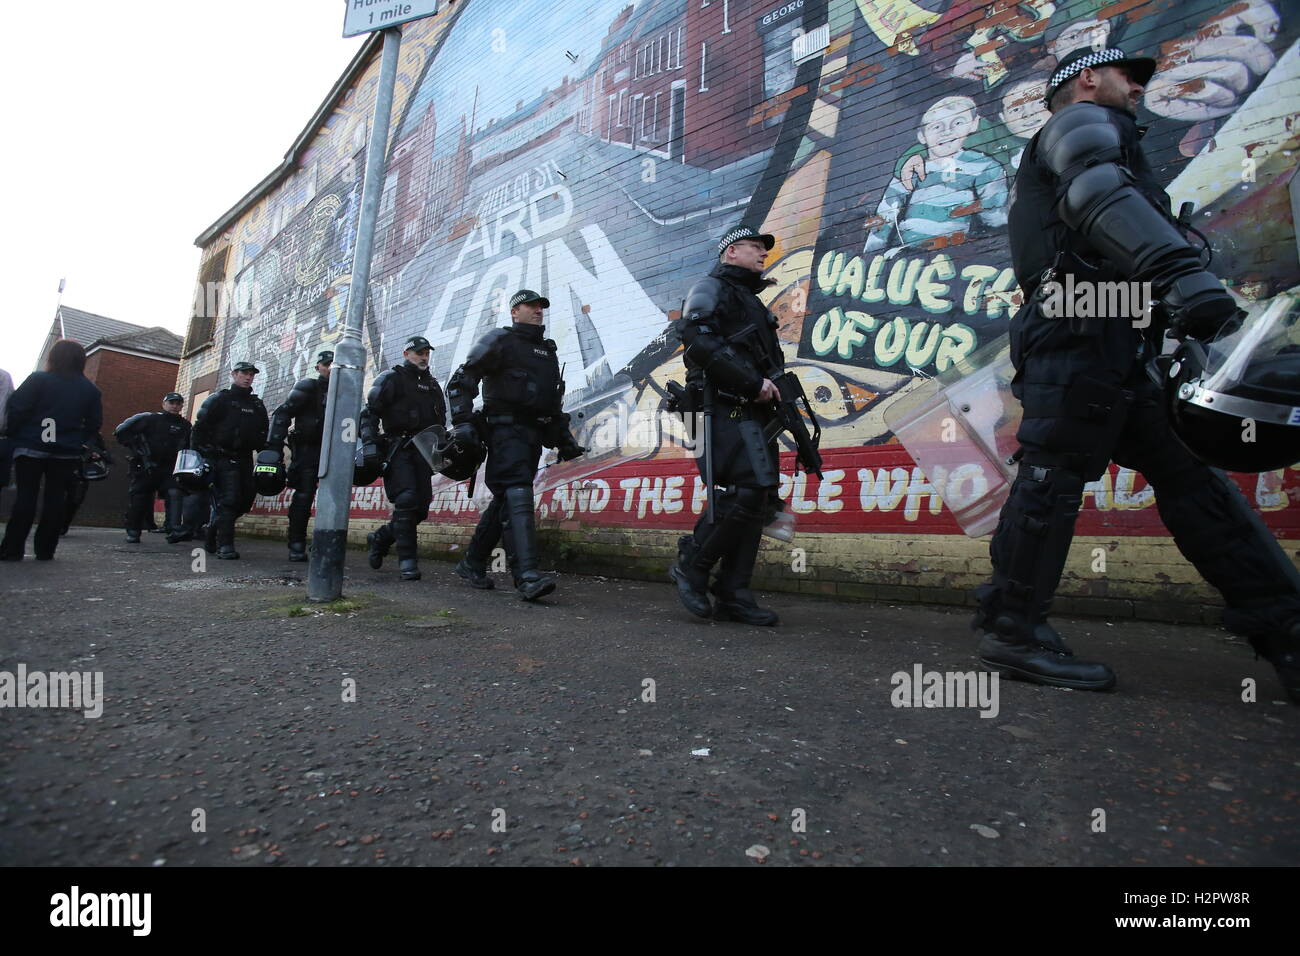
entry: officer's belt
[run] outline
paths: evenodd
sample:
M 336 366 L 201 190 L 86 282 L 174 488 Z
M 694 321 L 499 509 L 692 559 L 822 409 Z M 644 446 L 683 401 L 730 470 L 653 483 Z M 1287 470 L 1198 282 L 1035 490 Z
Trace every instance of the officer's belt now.
M 738 406 L 750 404 L 752 400 L 747 398 L 715 387 L 714 392 L 715 401 L 724 404 L 732 406 Z
M 499 415 L 489 414 L 484 416 L 484 421 L 490 425 L 512 425 L 517 424 L 535 426 L 547 426 L 553 421 L 553 416 L 543 416 L 523 414 L 507 414 Z

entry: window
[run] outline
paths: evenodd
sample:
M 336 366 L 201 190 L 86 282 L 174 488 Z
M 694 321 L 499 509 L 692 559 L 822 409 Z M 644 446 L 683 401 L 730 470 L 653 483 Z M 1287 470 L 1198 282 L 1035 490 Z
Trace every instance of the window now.
M 675 68 L 680 70 L 684 66 L 682 58 L 682 43 L 684 27 L 679 27 L 677 32 L 676 45 L 677 50 Z
M 659 100 L 662 94 L 656 91 L 653 100 L 653 104 L 651 116 L 651 127 L 649 136 L 653 141 L 657 136 L 657 130 L 658 108 Z
M 390 215 L 393 211 L 397 189 L 401 178 L 399 169 L 393 169 L 388 172 L 381 196 L 379 211 L 380 216 Z
M 620 128 L 626 126 L 626 90 L 621 90 L 618 94 L 618 125 Z
M 699 92 L 707 92 L 708 88 L 706 82 L 707 44 L 708 43 L 701 41 L 701 48 L 700 73 L 700 81 Z
M 199 276 L 199 291 L 195 298 L 195 306 L 190 321 L 183 350 L 184 356 L 213 343 L 217 316 L 208 313 L 206 305 L 210 297 L 206 294 L 208 289 L 224 287 L 226 276 L 226 267 L 230 249 L 228 245 L 209 257 L 201 266 Z

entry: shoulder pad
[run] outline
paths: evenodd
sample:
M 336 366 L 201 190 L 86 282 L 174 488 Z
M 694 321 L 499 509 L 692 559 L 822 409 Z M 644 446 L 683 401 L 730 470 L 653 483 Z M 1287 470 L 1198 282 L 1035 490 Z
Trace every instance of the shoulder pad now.
M 497 327 L 486 332 L 474 345 L 470 351 L 465 364 L 474 364 L 481 361 L 500 343 L 513 334 L 511 328 Z
M 722 282 L 718 277 L 709 276 L 694 284 L 689 291 L 686 301 L 686 318 L 693 319 L 709 315 L 716 309 L 722 293 Z
M 543 340 L 543 346 L 547 349 L 553 352 L 558 351 L 558 344 L 552 339 L 547 338 Z
M 1121 131 L 1106 108 L 1090 102 L 1080 102 L 1069 105 L 1051 118 L 1041 131 L 1039 137 L 1039 154 L 1052 172 L 1062 179 L 1069 180 L 1088 167 L 1102 163 L 1121 162 L 1123 155 Z

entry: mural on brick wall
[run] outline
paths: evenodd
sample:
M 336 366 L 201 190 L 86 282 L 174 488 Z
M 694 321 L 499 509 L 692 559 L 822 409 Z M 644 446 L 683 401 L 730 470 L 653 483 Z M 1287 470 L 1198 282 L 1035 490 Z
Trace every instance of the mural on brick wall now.
M 811 530 L 957 530 L 941 503 L 884 424 L 883 411 L 920 376 L 935 375 L 1001 336 L 1020 302 L 1007 251 L 1007 204 L 1020 156 L 1048 115 L 1040 101 L 1046 78 L 1063 55 L 1078 46 L 1111 44 L 1160 58 L 1141 111 L 1146 148 L 1175 202 L 1196 202 L 1198 227 L 1215 243 L 1215 268 L 1250 298 L 1268 297 L 1300 282 L 1286 183 L 1296 170 L 1300 3 L 1174 0 L 958 0 L 595 0 L 564 5 L 461 0 L 442 17 L 409 26 L 372 271 L 368 375 L 400 360 L 400 341 L 417 332 L 434 343 L 433 371 L 444 382 L 485 329 L 509 322 L 504 300 L 517 287 L 540 289 L 552 300 L 546 327 L 560 347 L 570 410 L 587 434 L 663 402 L 665 382 L 682 376 L 680 349 L 671 330 L 686 291 L 713 264 L 715 237 L 739 221 L 778 235 L 767 273 L 778 281 L 766 298 L 780 321 L 783 346 L 825 425 L 826 479 L 786 476 L 782 489 Z M 322 131 L 320 186 L 286 223 L 261 206 L 237 228 L 241 276 L 278 276 L 283 288 L 246 313 L 224 343 L 282 356 L 265 393 L 271 405 L 338 323 L 347 287 L 346 235 L 354 220 L 368 100 L 352 94 Z M 702 506 L 702 489 L 689 457 L 656 440 L 619 447 L 586 482 L 547 483 L 543 515 L 622 524 L 688 525 Z M 1091 488 L 1079 531 L 1157 532 L 1150 490 L 1133 474 L 1114 470 Z M 1243 486 L 1284 534 L 1293 472 L 1242 478 Z M 825 26 L 830 40 L 823 53 L 797 64 L 790 54 L 795 38 Z M 459 488 L 443 488 L 433 508 L 456 514 L 469 508 Z

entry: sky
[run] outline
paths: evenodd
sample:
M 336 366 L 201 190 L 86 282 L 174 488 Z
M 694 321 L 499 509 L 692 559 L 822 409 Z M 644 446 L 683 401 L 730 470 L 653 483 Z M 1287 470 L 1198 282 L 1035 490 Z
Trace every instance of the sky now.
M 0 364 L 19 384 L 31 371 L 57 309 L 59 279 L 67 279 L 62 304 L 144 326 L 161 326 L 185 336 L 200 257 L 193 240 L 277 166 L 366 38 L 342 39 L 343 0 L 222 0 L 217 4 L 170 0 L 136 0 L 128 4 L 95 0 L 64 0 L 44 20 L 41 6 L 24 4 L 21 18 L 11 9 L 0 42 L 0 71 L 4 78 L 6 212 L 0 250 L 7 295 L 0 311 Z

